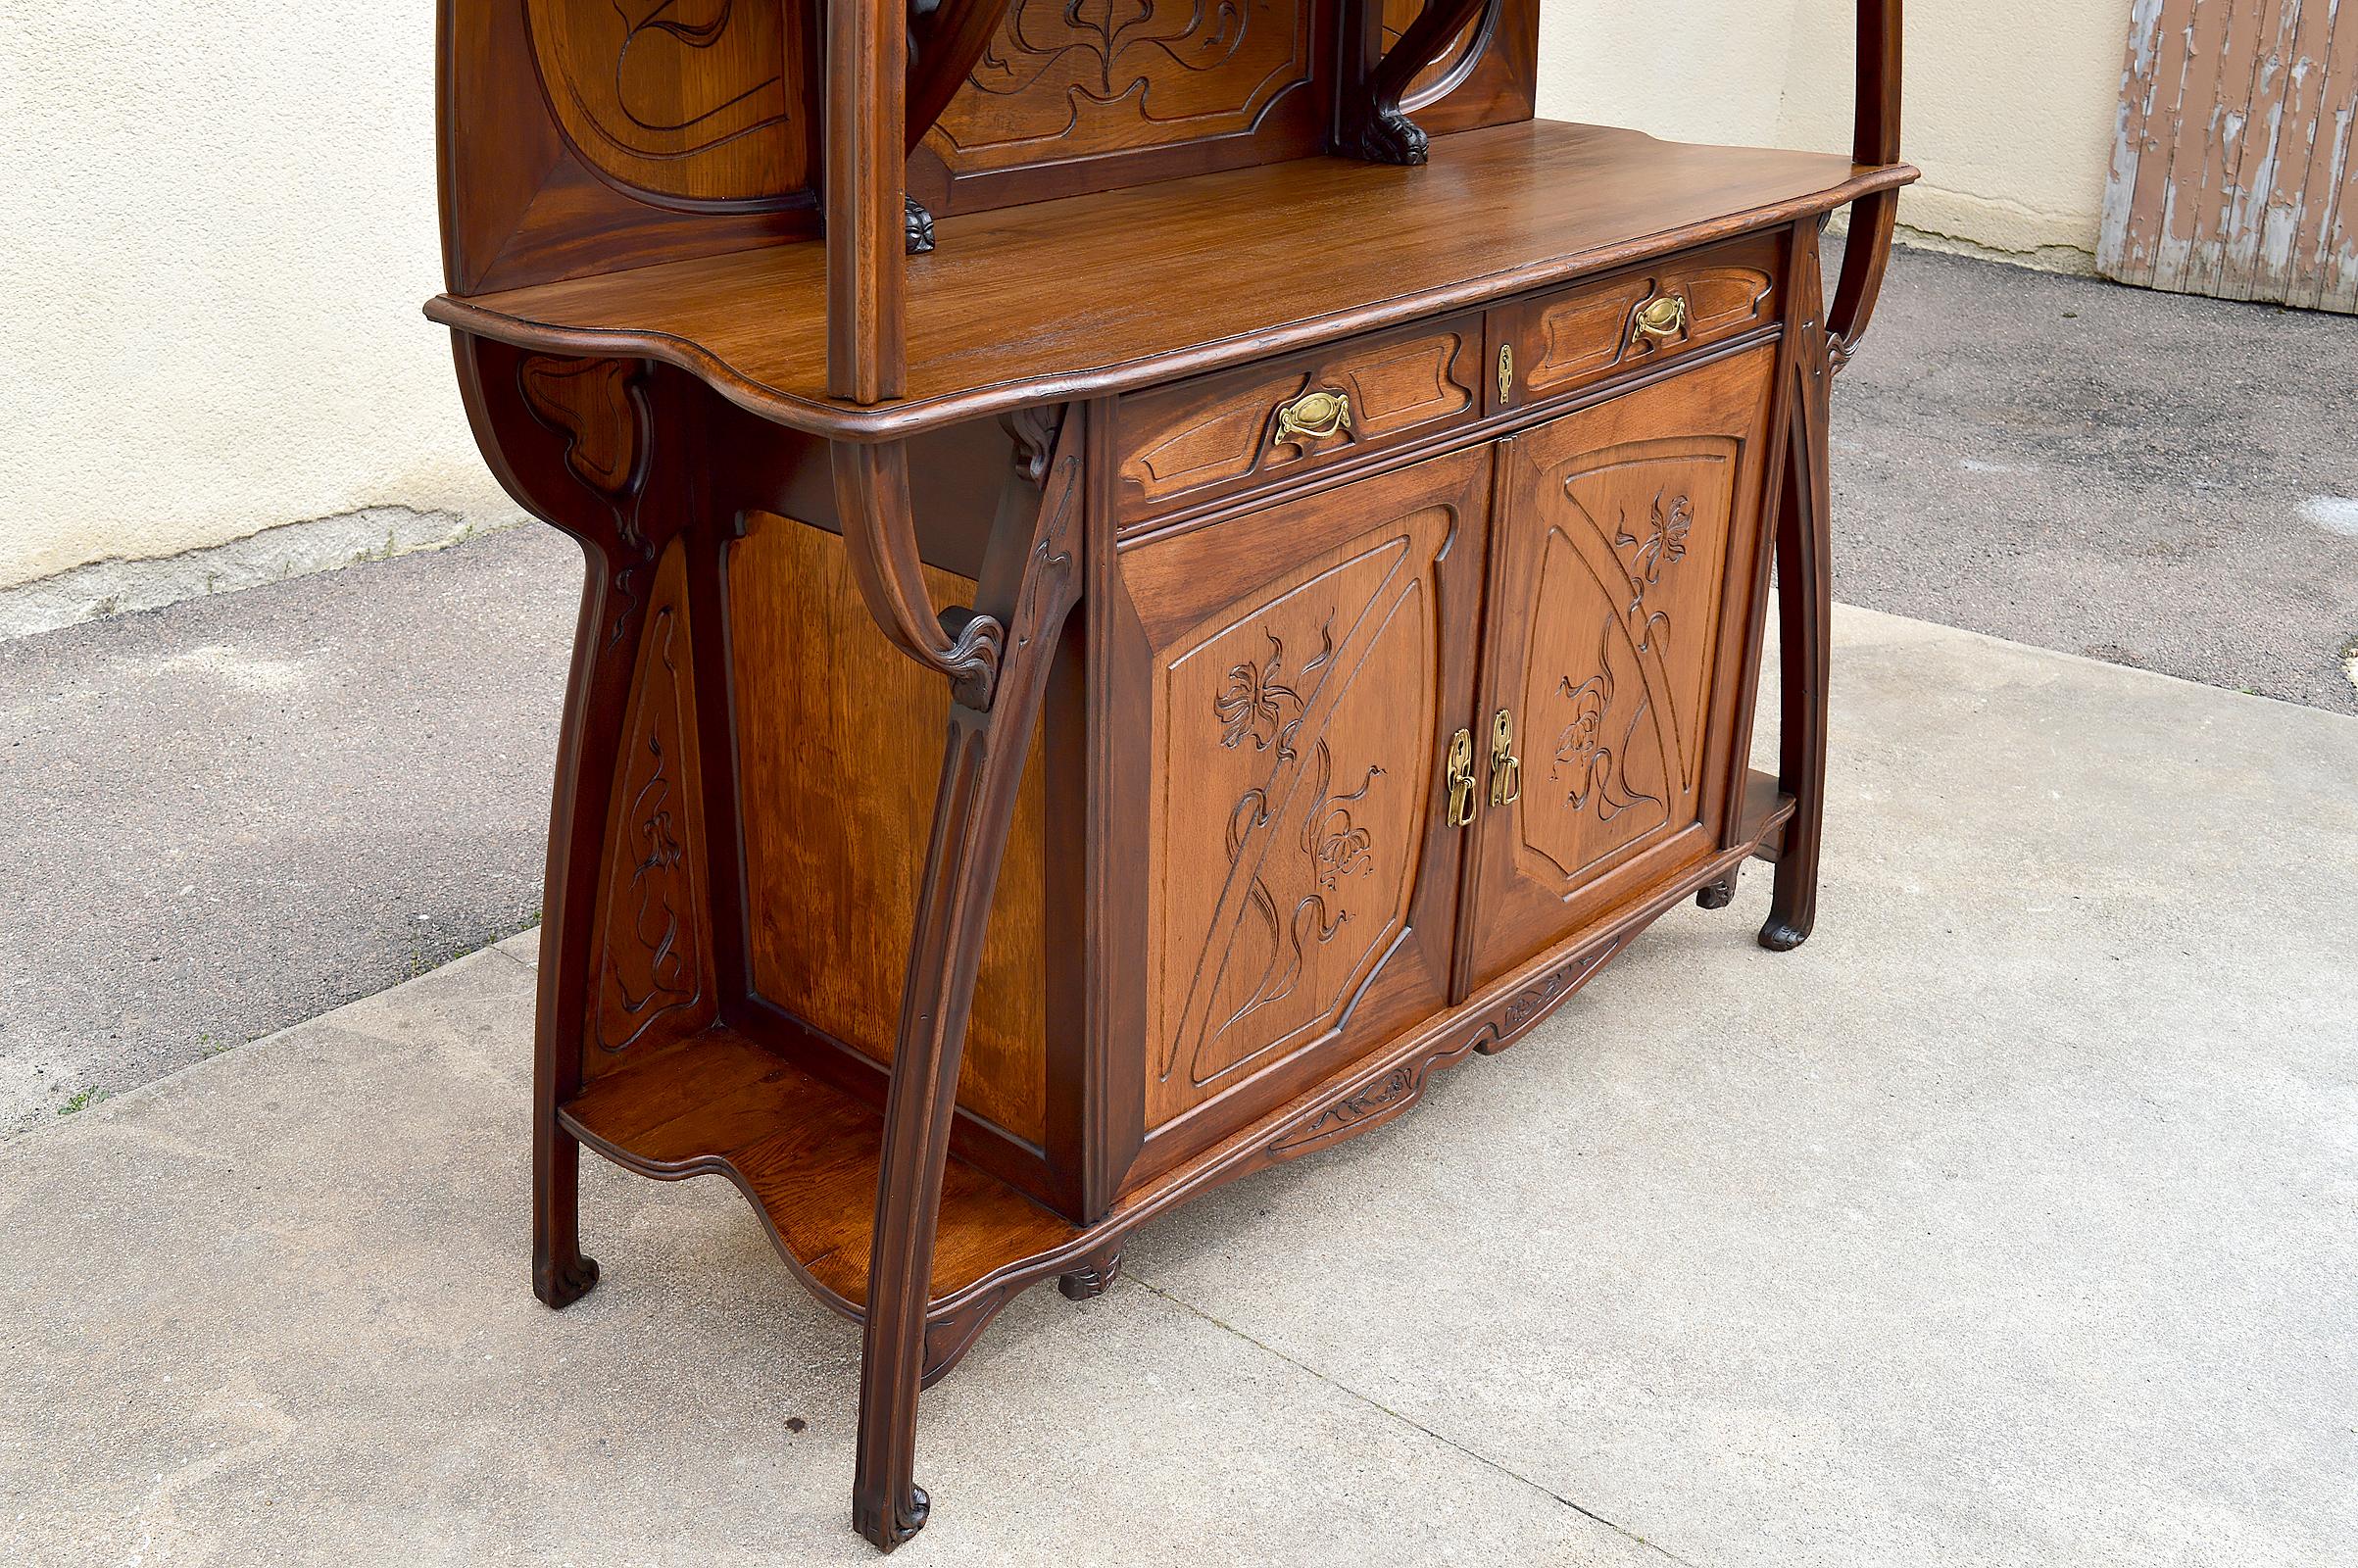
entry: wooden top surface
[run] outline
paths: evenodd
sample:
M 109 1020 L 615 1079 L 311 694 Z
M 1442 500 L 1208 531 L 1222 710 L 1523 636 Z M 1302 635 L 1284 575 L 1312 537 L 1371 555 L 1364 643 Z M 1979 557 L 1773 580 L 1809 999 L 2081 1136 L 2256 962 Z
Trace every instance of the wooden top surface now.
M 1659 253 L 1828 210 L 1915 177 L 1907 166 L 1866 167 L 1833 155 L 1672 144 L 1623 129 L 1534 121 L 1435 138 L 1428 167 L 1401 168 L 1327 158 L 1306 159 L 942 220 L 937 252 L 909 260 L 909 397 L 867 409 L 825 396 L 825 247 L 816 241 L 783 245 L 428 304 L 431 319 L 545 353 L 650 358 L 684 368 L 757 415 L 838 438 L 878 439 L 1024 405 L 1120 391 L 1511 294 Z

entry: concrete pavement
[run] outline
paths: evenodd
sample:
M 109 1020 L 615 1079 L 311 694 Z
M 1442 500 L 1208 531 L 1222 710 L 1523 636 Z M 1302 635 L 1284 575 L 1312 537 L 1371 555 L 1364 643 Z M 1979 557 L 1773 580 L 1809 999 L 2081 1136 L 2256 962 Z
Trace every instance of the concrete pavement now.
M 559 705 L 579 579 L 578 552 L 537 526 L 457 546 L 0 644 L 0 1137 L 375 992 L 517 929 L 535 918 Z M 2357 713 L 2340 650 L 2358 642 L 2358 320 L 2141 291 L 1903 249 L 1872 336 L 1836 397 L 1836 578 L 1841 600 Z
M 2320 1568 L 2358 1560 L 2358 1043 L 2357 720 L 1857 611 L 1839 612 L 1828 874 L 1817 937 L 1791 956 L 1754 948 L 1767 878 L 1755 869 L 1729 911 L 1676 910 L 1556 1018 L 1508 1054 L 1449 1073 L 1410 1115 L 1354 1143 L 1213 1194 L 1141 1235 L 1125 1282 L 1090 1304 L 1031 1293 L 925 1402 L 919 1467 L 936 1518 L 899 1560 L 922 1563 L 1817 1565 Z M 605 1281 L 568 1313 L 546 1314 L 525 1289 L 525 1106 L 533 937 L 527 935 L 0 1146 L 0 1562 L 77 1564 L 796 1564 L 874 1560 L 845 1527 L 857 1340 L 788 1280 L 735 1192 L 715 1181 L 660 1187 L 587 1160 L 584 1223 Z

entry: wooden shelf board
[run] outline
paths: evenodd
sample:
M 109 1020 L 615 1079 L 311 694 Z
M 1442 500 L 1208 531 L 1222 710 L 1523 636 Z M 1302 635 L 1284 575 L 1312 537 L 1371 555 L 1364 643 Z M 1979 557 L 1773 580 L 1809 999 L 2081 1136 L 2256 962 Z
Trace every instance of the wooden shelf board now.
M 650 358 L 687 368 L 747 409 L 789 425 L 846 439 L 880 439 L 1030 403 L 1105 394 L 1540 287 L 1629 261 L 1822 212 L 1915 177 L 1906 166 L 1867 167 L 1831 155 L 1668 143 L 1630 130 L 1535 121 L 1435 138 L 1429 166 L 1410 169 L 1317 157 L 942 220 L 937 252 L 909 260 L 909 396 L 868 409 L 825 397 L 825 248 L 808 240 L 461 299 L 439 296 L 426 314 L 445 324 L 545 353 Z
M 795 1066 L 780 1054 L 725 1027 L 716 1026 L 593 1080 L 565 1109 L 565 1119 L 585 1142 L 630 1168 L 666 1178 L 715 1172 L 732 1178 L 763 1214 L 784 1256 L 831 1305 L 856 1316 L 866 1300 L 882 1123 L 878 1111 Z M 1051 1251 L 1079 1236 L 1079 1230 L 999 1180 L 954 1157 L 946 1174 L 932 1286 L 937 1300 L 1016 1260 Z

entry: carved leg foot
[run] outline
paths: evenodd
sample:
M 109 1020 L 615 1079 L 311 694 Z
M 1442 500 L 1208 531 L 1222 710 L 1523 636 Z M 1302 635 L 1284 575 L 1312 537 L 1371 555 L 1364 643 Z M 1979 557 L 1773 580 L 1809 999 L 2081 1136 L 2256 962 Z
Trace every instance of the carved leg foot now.
M 1077 1301 L 1090 1299 L 1103 1295 L 1119 1276 L 1123 1254 L 1118 1250 L 1102 1261 L 1089 1264 L 1059 1277 L 1058 1290 L 1066 1298 Z
M 544 1115 L 535 1152 L 534 1232 L 532 1281 L 535 1296 L 552 1310 L 562 1310 L 590 1292 L 599 1278 L 598 1265 L 580 1251 L 578 1233 L 578 1141 L 554 1126 L 553 1112 Z
M 912 197 L 906 197 L 906 254 L 912 255 L 926 254 L 935 251 L 934 221 L 929 212 Z
M 1811 935 L 1808 926 L 1795 925 L 1773 916 L 1764 925 L 1758 937 L 1759 945 L 1772 952 L 1789 952 L 1799 947 Z
M 534 1291 L 537 1298 L 552 1310 L 562 1310 L 591 1292 L 600 1278 L 599 1267 L 594 1259 L 577 1253 L 568 1262 L 535 1265 Z
M 914 1536 L 925 1525 L 929 1512 L 929 1498 L 924 1489 L 910 1484 L 908 1497 L 898 1506 L 869 1507 L 856 1497 L 853 1523 L 859 1533 L 881 1550 L 888 1553 Z
M 1696 893 L 1696 905 L 1703 909 L 1714 910 L 1725 908 L 1733 902 L 1738 886 L 1740 870 L 1732 869 L 1726 875 L 1701 887 Z
M 1379 108 L 1352 128 L 1350 151 L 1363 161 L 1408 166 L 1424 165 L 1429 159 L 1429 138 L 1425 132 L 1397 108 L 1387 109 Z

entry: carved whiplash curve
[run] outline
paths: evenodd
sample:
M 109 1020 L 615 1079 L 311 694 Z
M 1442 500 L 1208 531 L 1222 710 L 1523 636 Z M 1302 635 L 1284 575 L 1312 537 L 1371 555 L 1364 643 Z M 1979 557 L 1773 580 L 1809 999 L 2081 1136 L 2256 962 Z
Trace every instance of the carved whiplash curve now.
M 955 170 L 964 172 L 1013 167 L 1038 158 L 1043 144 L 1060 142 L 1093 150 L 1141 149 L 1250 131 L 1278 95 L 1312 77 L 1312 10 L 1309 0 L 1015 0 L 961 91 L 945 108 L 931 138 Z
M 1489 0 L 1445 47 L 1433 63 L 1415 76 L 1402 96 L 1401 107 L 1412 112 L 1447 96 L 1469 76 L 1487 51 L 1503 8 L 1503 0 Z M 1424 9 L 1424 0 L 1385 0 L 1381 29 L 1383 48 L 1388 52 Z
M 796 122 L 806 101 L 807 66 L 800 29 L 789 33 L 780 0 L 526 0 L 526 14 L 544 93 L 561 127 L 586 162 L 614 182 L 676 201 L 731 203 L 782 198 L 809 185 L 808 135 Z
M 1449 508 L 1430 508 L 1348 548 L 1350 553 L 1273 598 L 1255 595 L 1249 613 L 1222 615 L 1166 666 L 1159 722 L 1165 760 L 1159 854 L 1166 909 L 1160 920 L 1161 1017 L 1152 1033 L 1153 1121 L 1183 1110 L 1336 1027 L 1402 932 L 1411 900 L 1429 797 L 1438 642 L 1427 573 L 1455 523 Z

